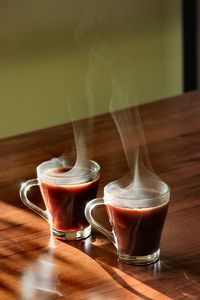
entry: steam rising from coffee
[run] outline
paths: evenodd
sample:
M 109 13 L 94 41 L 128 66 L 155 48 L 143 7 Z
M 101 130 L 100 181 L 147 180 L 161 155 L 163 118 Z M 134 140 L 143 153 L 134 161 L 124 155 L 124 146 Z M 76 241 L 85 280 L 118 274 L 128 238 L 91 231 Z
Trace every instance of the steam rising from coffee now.
M 154 174 L 148 155 L 142 125 L 139 114 L 138 108 L 124 110 L 122 109 L 130 107 L 130 99 L 137 99 L 137 91 L 132 92 L 132 86 L 133 80 L 137 82 L 137 75 L 133 67 L 130 71 L 130 59 L 133 66 L 137 59 L 134 55 L 134 51 L 128 49 L 126 42 L 126 38 L 134 33 L 131 14 L 136 3 L 125 0 L 117 0 L 115 5 L 106 0 L 94 0 L 92 1 L 87 1 L 79 23 L 74 33 L 74 41 L 78 48 L 87 58 L 88 68 L 86 75 L 83 79 L 83 98 L 79 101 L 83 101 L 88 110 L 88 118 L 95 114 L 95 101 L 96 93 L 98 93 L 103 89 L 105 84 L 110 87 L 110 95 L 102 101 L 107 101 L 109 110 L 109 102 L 111 102 L 110 107 L 110 111 L 119 133 L 130 172 L 124 177 L 112 184 L 116 194 L 122 194 L 127 196 L 146 197 L 145 192 L 151 190 L 153 195 L 161 180 Z M 95 140 L 93 128 L 93 123 L 92 118 L 87 122 L 73 122 L 74 137 L 76 148 L 76 160 L 73 168 L 67 172 L 67 177 L 74 182 L 75 178 L 78 184 L 86 180 L 85 175 L 87 172 L 87 159 L 93 156 L 87 151 Z M 71 104 L 77 96 L 76 91 L 72 91 L 68 98 L 68 110 L 73 121 L 75 113 Z M 67 154 L 61 158 L 67 159 Z M 115 35 L 117 31 L 117 39 Z M 136 108 L 137 104 L 135 100 Z
M 132 88 L 133 80 L 137 81 L 137 77 L 134 69 L 130 72 L 130 58 L 133 66 L 137 58 L 129 52 L 126 43 L 123 43 L 123 39 L 125 40 L 129 33 L 134 34 L 131 21 L 131 12 L 134 7 L 129 1 L 117 1 L 116 5 L 111 5 L 108 1 L 96 0 L 88 3 L 79 26 L 75 35 L 75 39 L 77 43 L 83 51 L 88 51 L 89 55 L 89 76 L 87 82 L 88 92 L 88 99 L 93 100 L 88 104 L 94 103 L 94 96 L 95 76 L 103 68 L 109 79 L 110 77 L 110 89 L 111 93 L 110 98 L 110 111 L 119 133 L 123 148 L 130 171 L 127 175 L 113 183 L 113 193 L 125 197 L 129 197 L 137 199 L 143 199 L 155 197 L 156 191 L 160 189 L 161 180 L 154 172 L 150 162 L 146 145 L 142 124 L 137 106 L 137 90 L 133 93 Z M 113 26 L 117 27 L 118 36 L 120 36 L 119 40 L 113 37 Z M 132 104 L 135 103 L 135 109 L 129 109 L 130 105 L 130 99 Z M 114 20 L 113 24 L 110 25 L 110 20 Z M 129 56 L 129 60 L 125 59 Z
M 107 47 L 108 31 L 110 18 L 109 17 L 111 12 L 113 16 L 113 7 L 106 1 L 95 1 L 97 0 L 87 2 L 79 24 L 76 29 L 74 35 L 74 42 L 78 47 L 80 52 L 84 54 L 88 63 L 88 68 L 82 82 L 84 86 L 82 90 L 82 99 L 80 99 L 88 111 L 87 117 L 95 116 L 95 94 L 98 90 L 97 86 L 99 82 L 97 83 L 99 75 L 102 71 L 109 77 L 108 69 L 107 65 L 112 61 L 113 57 L 108 54 Z M 83 123 L 78 121 L 73 122 L 75 114 L 74 106 L 70 104 L 74 101 L 77 94 L 76 91 L 72 91 L 68 99 L 68 111 L 73 124 L 73 128 L 76 151 L 76 160 L 72 169 L 66 173 L 69 183 L 73 180 L 73 184 L 80 183 L 88 181 L 88 158 L 92 158 L 93 153 L 89 152 L 88 148 L 91 150 L 95 142 L 95 137 L 93 125 L 93 119 L 91 118 Z M 68 153 L 66 154 L 61 157 L 67 160 Z M 109 97 L 106 101 L 109 102 Z M 102 84 L 102 89 L 104 88 Z
M 119 107 L 122 100 L 126 106 L 129 107 L 129 100 L 132 95 L 130 95 L 126 87 L 125 87 L 113 77 L 113 92 L 110 107 L 111 114 L 119 133 L 123 148 L 129 168 L 130 172 L 120 179 L 114 182 L 112 186 L 112 192 L 115 196 L 134 199 L 136 200 L 145 199 L 150 199 L 158 196 L 156 191 L 160 190 L 159 186 L 163 183 L 154 172 L 150 162 L 146 145 L 144 133 L 137 104 L 133 109 L 116 110 L 115 107 Z
M 100 92 L 99 86 L 103 90 L 106 79 L 109 83 L 110 77 L 110 67 L 119 55 L 117 41 L 113 39 L 113 25 L 118 24 L 118 29 L 122 31 L 126 26 L 126 16 L 129 11 L 129 8 L 125 1 L 119 0 L 116 5 L 114 5 L 108 1 L 102 0 L 93 0 L 86 3 L 85 9 L 82 14 L 80 22 L 74 33 L 74 40 L 79 49 L 86 56 L 88 63 L 88 69 L 85 78 L 83 78 L 84 87 L 82 100 L 88 109 L 88 116 L 95 115 L 95 101 L 96 93 Z M 93 123 L 92 118 L 83 124 L 78 122 L 73 122 L 74 136 L 77 157 L 74 167 L 67 174 L 74 176 L 87 169 L 87 158 L 93 155 L 87 152 L 90 146 L 95 143 L 95 138 L 93 130 Z M 73 121 L 74 114 L 71 102 L 76 94 L 72 92 L 71 98 L 68 98 L 68 111 L 70 112 L 71 118 Z M 110 25 L 110 19 L 111 15 L 114 20 L 114 24 Z M 109 104 L 110 94 L 107 99 L 102 99 L 103 101 L 107 101 L 109 109 Z M 102 72 L 105 76 L 101 76 Z M 100 76 L 102 80 L 98 80 Z M 79 183 L 81 180 L 79 177 Z

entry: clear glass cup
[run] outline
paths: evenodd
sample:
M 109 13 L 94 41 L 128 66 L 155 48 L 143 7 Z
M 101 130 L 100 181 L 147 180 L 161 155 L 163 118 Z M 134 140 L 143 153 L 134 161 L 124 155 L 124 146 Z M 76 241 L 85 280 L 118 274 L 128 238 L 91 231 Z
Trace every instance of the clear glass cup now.
M 109 238 L 116 248 L 118 253 L 119 260 L 126 263 L 140 265 L 153 263 L 159 259 L 160 255 L 160 240 L 168 209 L 168 205 L 170 196 L 170 190 L 167 184 L 161 181 L 156 183 L 155 188 L 147 188 L 139 187 L 134 190 L 132 196 L 126 196 L 126 192 L 122 193 L 117 191 L 115 187 L 115 182 L 112 182 L 105 186 L 104 191 L 104 197 L 90 201 L 87 205 L 85 210 L 85 214 L 88 221 L 94 228 Z M 93 209 L 105 204 L 108 217 L 112 228 L 112 233 L 105 228 L 93 218 L 92 213 Z
M 67 240 L 76 240 L 88 237 L 91 232 L 91 227 L 85 217 L 84 211 L 87 203 L 96 196 L 98 187 L 100 172 L 100 166 L 94 161 L 90 160 L 86 160 L 80 165 L 82 166 L 73 165 L 72 161 L 60 158 L 56 158 L 49 161 L 44 162 L 37 167 L 37 178 L 29 180 L 23 183 L 22 184 L 20 190 L 20 196 L 23 203 L 46 220 L 49 224 L 52 232 L 57 238 Z M 43 210 L 28 199 L 27 192 L 34 186 L 39 186 L 46 209 L 47 210 Z

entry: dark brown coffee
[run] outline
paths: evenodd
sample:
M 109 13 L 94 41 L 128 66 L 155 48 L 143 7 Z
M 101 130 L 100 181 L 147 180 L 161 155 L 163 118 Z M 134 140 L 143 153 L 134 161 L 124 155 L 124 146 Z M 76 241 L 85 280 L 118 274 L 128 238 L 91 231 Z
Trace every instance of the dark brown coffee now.
M 41 185 L 41 190 L 44 200 L 46 206 L 50 214 L 53 229 L 63 232 L 72 232 L 82 230 L 89 226 L 84 214 L 85 207 L 88 201 L 96 197 L 98 186 L 99 180 L 98 178 L 95 180 L 90 180 L 86 182 L 77 184 L 63 185 L 52 185 L 42 182 Z M 54 169 L 52 175 L 64 173 L 70 170 L 66 168 L 58 168 Z M 48 175 L 51 175 L 51 172 L 48 172 Z
M 114 229 L 114 233 L 118 241 L 119 249 L 124 254 L 131 256 L 145 256 L 153 253 L 159 249 L 160 240 L 162 232 L 163 227 L 167 213 L 168 207 L 168 203 L 167 203 L 160 206 L 151 208 L 139 209 L 129 209 L 118 207 L 113 206 L 109 204 L 106 205 L 107 212 L 111 223 Z

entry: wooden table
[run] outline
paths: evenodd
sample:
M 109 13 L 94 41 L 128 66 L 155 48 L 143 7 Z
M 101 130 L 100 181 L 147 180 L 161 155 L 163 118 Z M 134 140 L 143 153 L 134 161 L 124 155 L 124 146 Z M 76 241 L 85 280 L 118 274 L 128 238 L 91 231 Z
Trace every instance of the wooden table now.
M 109 241 L 100 234 L 93 232 L 92 236 L 84 240 L 66 243 L 58 240 L 51 241 L 48 224 L 41 218 L 33 213 L 21 203 L 18 191 L 22 181 L 35 177 L 35 167 L 43 161 L 73 150 L 73 132 L 70 124 L 55 127 L 6 139 L 0 141 L 0 254 L 0 300 L 15 299 L 58 299 L 58 298 L 78 300 L 129 299 L 193 299 L 200 299 L 200 92 L 193 92 L 139 107 L 143 123 L 151 161 L 157 174 L 171 186 L 171 200 L 168 215 L 161 242 L 161 260 L 154 264 L 140 267 L 123 264 L 118 261 L 115 248 Z M 122 149 L 118 133 L 112 119 L 108 113 L 93 119 L 94 131 L 96 138 L 89 147 L 91 151 L 91 158 L 97 160 L 101 166 L 101 181 L 98 195 L 102 196 L 104 184 L 121 177 L 128 170 Z

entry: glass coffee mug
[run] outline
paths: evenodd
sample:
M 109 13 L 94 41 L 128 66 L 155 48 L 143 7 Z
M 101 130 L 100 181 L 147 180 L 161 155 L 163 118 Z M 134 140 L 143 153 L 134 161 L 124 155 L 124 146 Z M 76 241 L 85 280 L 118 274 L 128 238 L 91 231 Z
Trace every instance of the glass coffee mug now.
M 74 166 L 70 160 L 56 158 L 49 161 L 44 162 L 37 167 L 37 179 L 31 179 L 22 184 L 20 191 L 20 197 L 24 204 L 41 216 L 49 223 L 52 233 L 58 238 L 66 240 L 76 240 L 88 237 L 91 232 L 91 226 L 86 220 L 84 212 L 87 202 L 96 197 L 98 187 L 100 172 L 100 166 L 95 161 L 89 160 L 84 161 L 80 166 Z M 28 190 L 34 186 L 39 186 L 46 209 L 45 211 L 30 201 L 27 196 Z
M 88 203 L 85 210 L 85 214 L 88 221 L 94 228 L 109 238 L 116 248 L 118 253 L 119 260 L 126 263 L 140 265 L 152 263 L 158 260 L 160 256 L 160 240 L 166 216 L 167 215 L 170 192 L 168 185 L 163 182 L 158 182 L 155 188 L 144 188 L 140 187 L 133 190 L 131 196 L 126 189 L 120 190 L 116 190 L 116 182 L 112 182 L 105 186 L 103 199 L 94 199 Z M 93 208 L 104 204 L 112 227 L 112 232 L 109 231 L 100 224 L 93 218 L 92 214 Z

